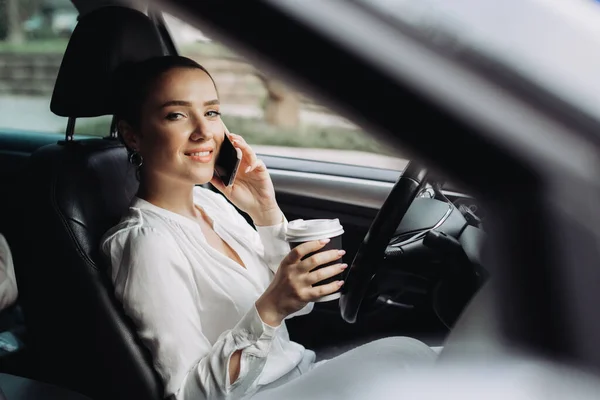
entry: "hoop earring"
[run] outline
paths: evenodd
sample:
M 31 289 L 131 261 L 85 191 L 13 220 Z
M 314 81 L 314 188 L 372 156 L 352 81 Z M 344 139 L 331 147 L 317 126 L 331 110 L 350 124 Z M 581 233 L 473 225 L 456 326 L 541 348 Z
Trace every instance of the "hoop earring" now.
M 138 169 L 143 165 L 143 157 L 136 151 L 132 151 L 129 156 L 129 162 Z

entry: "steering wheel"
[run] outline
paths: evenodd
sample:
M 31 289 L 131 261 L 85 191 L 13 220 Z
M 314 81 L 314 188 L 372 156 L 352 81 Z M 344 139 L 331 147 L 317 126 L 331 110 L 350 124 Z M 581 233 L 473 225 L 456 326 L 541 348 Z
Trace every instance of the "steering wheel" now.
M 342 318 L 349 323 L 356 322 L 358 312 L 367 292 L 368 287 L 371 281 L 375 276 L 379 267 L 385 256 L 385 251 L 393 235 L 407 211 L 426 181 L 427 169 L 414 161 L 409 163 L 396 183 L 373 221 L 347 273 L 339 303 Z

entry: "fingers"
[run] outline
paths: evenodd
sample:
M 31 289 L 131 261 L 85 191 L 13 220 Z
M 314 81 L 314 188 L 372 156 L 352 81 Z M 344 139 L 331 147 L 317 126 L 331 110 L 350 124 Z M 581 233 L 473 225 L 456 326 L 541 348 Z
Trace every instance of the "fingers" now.
M 307 276 L 307 282 L 312 285 L 319 282 L 332 277 L 344 271 L 349 265 L 343 263 L 339 263 L 334 265 L 329 266 L 310 272 Z
M 243 154 L 246 158 L 249 165 L 244 172 L 248 173 L 254 170 L 262 164 L 264 167 L 264 163 L 258 159 L 255 153 L 248 143 L 240 135 L 229 133 L 229 136 L 234 146 L 242 150 Z
M 235 140 L 240 142 L 244 144 L 248 144 L 247 143 L 244 138 L 240 135 L 233 133 L 228 132 L 229 136 L 232 141 Z
M 242 136 L 228 132 L 226 127 L 225 129 L 230 139 L 235 147 L 240 149 L 246 155 L 248 162 L 249 166 L 244 170 L 245 173 L 249 173 L 253 171 L 262 172 L 267 170 L 266 166 L 263 161 L 257 158 L 256 154 L 249 144 L 245 140 Z
M 306 255 L 321 249 L 323 247 L 331 240 L 327 239 L 324 239 L 322 240 L 314 241 L 310 241 L 299 245 L 294 248 L 290 252 L 286 257 L 285 261 L 288 263 L 298 263 Z
M 226 125 L 222 119 L 221 118 L 222 125 L 223 123 L 224 131 L 227 135 L 230 135 L 230 133 Z
M 345 250 L 328 250 L 315 254 L 304 260 L 299 264 L 299 268 L 304 271 L 307 272 L 311 271 L 321 265 L 325 264 L 330 263 L 339 259 L 345 254 Z
M 339 290 L 342 285 L 343 287 L 344 281 L 335 281 L 330 283 L 313 287 L 307 291 L 307 295 L 310 299 L 309 301 L 315 300 L 333 293 Z
M 255 164 L 246 169 L 246 173 L 248 173 L 254 171 L 259 172 L 263 172 L 267 170 L 267 168 L 265 164 L 262 160 L 258 159 Z

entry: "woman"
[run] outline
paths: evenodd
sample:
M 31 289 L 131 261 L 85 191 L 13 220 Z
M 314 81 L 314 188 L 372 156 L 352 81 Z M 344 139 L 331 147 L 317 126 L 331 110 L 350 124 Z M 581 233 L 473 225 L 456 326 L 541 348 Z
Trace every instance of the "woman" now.
M 324 246 L 328 241 L 309 242 L 291 250 L 285 241 L 286 221 L 276 202 L 272 183 L 266 168 L 242 137 L 229 133 L 220 118 L 218 92 L 208 72 L 194 61 L 178 56 L 151 59 L 125 68 L 117 80 L 118 93 L 116 114 L 120 136 L 130 153 L 130 160 L 139 170 L 140 188 L 127 214 L 102 240 L 102 250 L 109 258 L 116 295 L 133 321 L 143 342 L 151 351 L 155 367 L 165 383 L 165 395 L 181 399 L 246 398 L 263 389 L 280 385 L 314 368 L 315 353 L 290 340 L 284 320 L 292 316 L 311 312 L 313 300 L 338 290 L 343 283 L 339 281 L 313 288 L 312 284 L 342 272 L 347 266 L 341 262 L 311 273 L 316 266 L 338 260 L 345 253 L 341 250 L 332 250 L 301 259 Z M 233 187 L 226 187 L 213 175 L 214 163 L 225 134 L 244 155 Z M 255 231 L 227 201 L 225 197 L 253 219 Z M 195 185 L 212 182 L 224 197 Z

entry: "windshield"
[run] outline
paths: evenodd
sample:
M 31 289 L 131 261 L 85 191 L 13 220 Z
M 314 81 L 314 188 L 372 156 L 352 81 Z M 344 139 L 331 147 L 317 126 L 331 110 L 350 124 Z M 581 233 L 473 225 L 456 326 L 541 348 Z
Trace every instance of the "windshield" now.
M 592 0 L 462 0 L 458 1 L 436 0 L 356 0 L 381 14 L 411 27 L 433 39 L 448 38 L 463 48 L 470 49 L 504 65 L 559 97 L 596 116 L 600 116 L 600 81 L 597 74 L 600 69 L 600 2 Z

